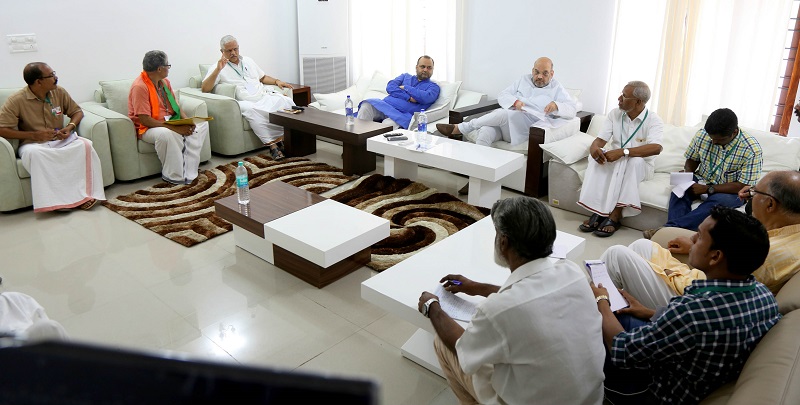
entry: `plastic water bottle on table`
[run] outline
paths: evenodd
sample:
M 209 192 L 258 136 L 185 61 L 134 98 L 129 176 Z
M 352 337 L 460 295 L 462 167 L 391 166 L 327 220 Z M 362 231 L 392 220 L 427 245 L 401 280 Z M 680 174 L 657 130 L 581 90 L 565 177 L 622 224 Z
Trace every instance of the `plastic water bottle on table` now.
M 239 204 L 247 204 L 250 202 L 250 198 L 249 183 L 247 171 L 242 162 L 240 161 L 235 171 L 236 181 L 237 197 Z

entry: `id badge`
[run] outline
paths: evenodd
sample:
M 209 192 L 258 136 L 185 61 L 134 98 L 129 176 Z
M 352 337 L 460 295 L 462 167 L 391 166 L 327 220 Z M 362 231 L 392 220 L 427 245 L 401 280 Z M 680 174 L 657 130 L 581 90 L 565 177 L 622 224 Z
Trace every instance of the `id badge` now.
M 56 106 L 51 109 L 51 113 L 53 116 L 57 116 L 62 115 L 62 111 L 60 106 Z
M 248 94 L 255 94 L 257 90 L 257 88 L 255 84 L 247 80 L 245 80 L 245 88 Z

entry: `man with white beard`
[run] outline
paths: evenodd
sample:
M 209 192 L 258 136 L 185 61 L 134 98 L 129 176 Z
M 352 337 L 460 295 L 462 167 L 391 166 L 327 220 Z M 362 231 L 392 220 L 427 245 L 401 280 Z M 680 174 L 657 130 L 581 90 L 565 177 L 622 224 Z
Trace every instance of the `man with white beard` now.
M 555 222 L 548 208 L 539 200 L 528 197 L 515 197 L 495 202 L 491 214 L 496 231 L 494 250 L 495 262 L 512 272 L 502 286 L 475 282 L 461 275 L 451 274 L 442 278 L 445 289 L 451 292 L 485 296 L 466 330 L 441 309 L 437 296 L 425 291 L 421 294 L 418 307 L 423 316 L 429 317 L 436 332 L 434 347 L 448 382 L 462 404 L 489 403 L 601 404 L 603 399 L 603 364 L 605 353 L 602 343 L 601 326 L 593 296 L 585 275 L 576 264 L 566 260 L 553 262 L 549 259 L 556 236 Z

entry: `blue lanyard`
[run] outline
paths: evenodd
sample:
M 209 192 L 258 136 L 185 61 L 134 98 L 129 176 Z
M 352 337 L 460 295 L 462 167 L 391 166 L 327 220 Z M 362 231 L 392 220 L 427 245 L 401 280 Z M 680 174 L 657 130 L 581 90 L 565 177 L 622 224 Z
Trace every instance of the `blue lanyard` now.
M 227 64 L 244 80 L 246 78 L 231 64 L 228 60 Z M 242 60 L 243 71 L 246 71 L 243 61 Z

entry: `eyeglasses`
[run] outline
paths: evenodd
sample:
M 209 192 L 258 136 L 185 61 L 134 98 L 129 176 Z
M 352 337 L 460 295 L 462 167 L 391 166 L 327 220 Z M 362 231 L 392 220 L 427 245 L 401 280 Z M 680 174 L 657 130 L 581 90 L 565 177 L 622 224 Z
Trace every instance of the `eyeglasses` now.
M 772 198 L 773 199 L 777 202 L 780 202 L 777 198 L 770 194 L 756 190 L 755 187 L 751 187 L 748 191 L 749 194 L 751 198 L 755 196 L 756 194 L 760 194 L 765 195 Z
M 167 68 L 171 68 L 171 64 L 165 64 L 167 65 L 162 65 L 162 66 Z
M 625 94 L 621 93 L 619 97 L 623 99 L 623 101 L 625 100 L 632 99 L 636 99 L 636 97 L 627 97 L 623 95 Z
M 51 75 L 42 77 L 41 79 L 45 79 L 52 78 L 56 76 L 56 71 L 52 71 Z

